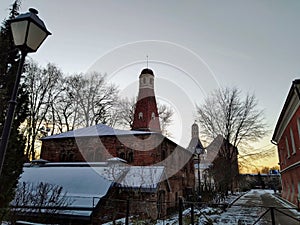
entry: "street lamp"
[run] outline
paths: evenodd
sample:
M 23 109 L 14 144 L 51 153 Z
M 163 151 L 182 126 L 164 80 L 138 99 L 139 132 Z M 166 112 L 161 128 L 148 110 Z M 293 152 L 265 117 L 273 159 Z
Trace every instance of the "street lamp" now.
M 9 21 L 12 32 L 14 43 L 15 45 L 21 52 L 19 63 L 14 85 L 11 96 L 11 100 L 9 101 L 8 106 L 5 122 L 3 128 L 0 146 L 0 176 L 1 174 L 3 165 L 6 151 L 10 134 L 11 127 L 14 116 L 15 107 L 17 103 L 16 100 L 21 76 L 26 55 L 31 52 L 36 52 L 47 36 L 52 34 L 46 29 L 44 22 L 37 16 L 38 12 L 37 10 L 30 8 L 28 13 L 21 14 L 14 19 Z
M 200 195 L 201 180 L 200 171 L 200 162 L 201 160 L 200 155 L 203 154 L 204 154 L 204 150 L 205 150 L 202 145 L 201 145 L 198 143 L 195 149 L 195 153 L 197 154 L 198 160 L 198 195 Z

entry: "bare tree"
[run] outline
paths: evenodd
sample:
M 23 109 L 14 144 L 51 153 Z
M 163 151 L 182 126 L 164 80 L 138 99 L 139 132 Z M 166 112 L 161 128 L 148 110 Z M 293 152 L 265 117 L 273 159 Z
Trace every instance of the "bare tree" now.
M 62 75 L 61 71 L 53 64 L 49 64 L 44 68 L 40 67 L 35 61 L 29 61 L 26 67 L 26 72 L 24 82 L 28 88 L 29 98 L 29 116 L 27 120 L 27 147 L 25 151 L 26 158 L 30 158 L 35 159 L 36 155 L 35 144 L 37 140 L 42 133 L 40 132 L 49 110 L 53 102 L 57 95 L 57 80 L 59 80 Z
M 198 120 L 203 129 L 202 132 L 209 137 L 214 138 L 220 134 L 230 143 L 235 147 L 238 147 L 239 145 L 249 141 L 256 141 L 262 138 L 266 133 L 266 126 L 264 121 L 263 112 L 257 109 L 257 101 L 254 95 L 247 94 L 243 101 L 241 97 L 241 91 L 236 88 L 225 88 L 214 91 L 205 101 L 203 105 L 197 106 Z
M 115 85 L 107 84 L 104 76 L 98 73 L 93 73 L 89 74 L 81 74 L 69 76 L 61 79 L 60 92 L 56 97 L 56 98 L 51 106 L 52 118 L 53 116 L 52 124 L 56 126 L 59 132 L 69 131 L 81 127 L 87 127 L 98 123 L 102 123 L 111 125 L 114 120 L 114 114 L 115 106 L 118 101 L 118 90 Z
M 162 132 L 163 133 L 168 136 L 171 136 L 171 134 L 167 129 L 170 124 L 171 126 L 172 121 L 172 117 L 174 113 L 173 109 L 167 105 L 158 103 L 158 113 L 160 121 L 161 128 Z
M 132 129 L 133 122 L 134 118 L 134 114 L 136 105 L 136 99 L 132 97 L 133 98 L 128 99 L 128 98 L 119 99 L 121 100 L 118 102 L 118 111 L 115 113 L 119 116 L 115 119 L 117 119 L 117 125 L 119 125 L 124 128 L 127 128 Z
M 116 112 L 118 115 L 116 124 L 119 125 L 123 127 L 132 129 L 133 122 L 135 109 L 136 105 L 136 100 L 135 98 L 127 99 L 129 98 L 124 98 L 119 101 L 117 106 L 118 108 L 117 112 Z M 171 134 L 167 132 L 167 128 L 172 122 L 172 117 L 174 113 L 173 109 L 167 105 L 166 104 L 162 104 L 158 102 L 158 113 L 161 127 L 162 131 L 165 135 L 169 135 Z
M 107 124 L 110 117 L 110 111 L 118 99 L 118 90 L 115 85 L 107 84 L 105 80 L 105 76 L 98 73 L 92 73 L 84 76 L 83 74 L 72 76 L 69 81 L 70 89 L 69 95 L 77 102 L 74 102 L 78 108 L 78 112 L 79 114 L 77 118 L 81 118 L 81 125 L 87 127 L 98 123 L 102 123 Z
M 224 149 L 221 153 L 220 157 L 227 163 L 226 167 L 228 167 L 226 172 L 230 175 L 230 180 L 232 177 L 232 168 L 235 151 L 230 150 L 233 148 L 244 147 L 250 142 L 254 142 L 264 137 L 267 131 L 262 111 L 257 109 L 257 101 L 254 95 L 247 94 L 244 99 L 241 96 L 241 91 L 236 88 L 221 88 L 214 91 L 210 96 L 206 98 L 203 104 L 197 106 L 197 118 L 202 128 L 202 133 L 212 139 L 217 137 L 219 134 L 223 136 L 225 140 Z M 244 155 L 250 153 L 240 149 L 239 154 Z M 231 185 L 232 181 L 226 180 L 225 185 Z
M 23 182 L 18 184 L 16 191 L 15 197 L 11 204 L 12 209 L 11 212 L 11 219 L 14 220 L 19 216 L 33 216 L 43 218 L 42 214 L 48 215 L 52 215 L 58 213 L 61 208 L 65 208 L 69 206 L 73 203 L 67 196 L 67 192 L 63 190 L 63 187 L 47 183 L 40 183 L 36 184 L 32 183 Z
M 63 132 L 73 130 L 78 127 L 80 122 L 79 113 L 78 100 L 76 97 L 75 92 L 72 86 L 72 84 L 74 77 L 68 76 L 69 77 L 64 77 L 60 79 L 60 93 L 54 101 L 51 107 L 51 113 L 50 117 L 52 117 L 51 123 L 53 127 L 51 131 L 51 135 L 57 132 Z M 59 131 L 54 131 L 56 127 Z

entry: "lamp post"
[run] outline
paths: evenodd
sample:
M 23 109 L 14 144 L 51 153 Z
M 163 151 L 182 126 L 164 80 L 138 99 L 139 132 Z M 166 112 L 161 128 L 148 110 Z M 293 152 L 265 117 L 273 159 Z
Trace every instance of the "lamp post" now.
M 47 36 L 52 34 L 46 29 L 44 22 L 37 16 L 38 12 L 37 10 L 30 8 L 28 13 L 21 14 L 14 19 L 10 20 L 10 25 L 12 32 L 14 43 L 17 48 L 21 51 L 18 68 L 13 89 L 11 95 L 11 99 L 8 103 L 7 113 L 3 128 L 0 146 L 0 176 L 1 174 L 3 165 L 6 151 L 10 134 L 11 127 L 14 116 L 14 113 L 17 102 L 16 101 L 18 90 L 19 85 L 24 63 L 27 53 L 36 52 Z
M 200 165 L 201 159 L 200 155 L 203 154 L 205 149 L 198 143 L 195 149 L 195 153 L 197 154 L 198 164 L 198 195 L 200 195 L 201 180 L 200 171 Z

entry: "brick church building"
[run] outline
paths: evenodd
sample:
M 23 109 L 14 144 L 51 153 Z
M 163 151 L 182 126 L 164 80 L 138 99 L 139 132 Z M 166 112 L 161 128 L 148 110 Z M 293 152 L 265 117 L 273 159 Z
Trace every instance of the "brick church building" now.
M 52 162 L 104 162 L 115 157 L 123 159 L 126 165 L 139 166 L 164 166 L 166 181 L 169 187 L 164 196 L 163 202 L 168 202 L 167 210 L 175 207 L 180 196 L 187 198 L 193 193 L 195 185 L 194 166 L 193 158 L 194 152 L 182 147 L 163 135 L 161 131 L 154 89 L 154 75 L 153 71 L 148 69 L 143 69 L 139 77 L 139 91 L 134 116 L 133 126 L 132 130 L 120 130 L 101 124 L 93 126 L 46 137 L 42 139 L 41 158 Z

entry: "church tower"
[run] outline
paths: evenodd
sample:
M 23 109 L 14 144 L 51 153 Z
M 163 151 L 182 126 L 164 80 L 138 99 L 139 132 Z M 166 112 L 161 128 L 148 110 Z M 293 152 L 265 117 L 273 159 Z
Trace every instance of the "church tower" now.
M 156 100 L 154 92 L 154 74 L 151 69 L 145 68 L 147 69 L 143 69 L 139 77 L 139 89 L 137 101 L 135 110 L 133 123 L 132 130 L 152 131 L 157 132 L 161 132 L 158 112 Z
M 192 126 L 192 128 L 191 133 L 192 131 L 191 136 L 192 140 L 194 138 L 198 139 L 199 137 L 199 128 L 197 124 L 195 122 Z
M 192 126 L 191 133 L 191 140 L 189 144 L 188 149 L 193 152 L 197 148 L 199 148 L 204 149 L 204 148 L 199 138 L 199 127 L 195 122 Z

